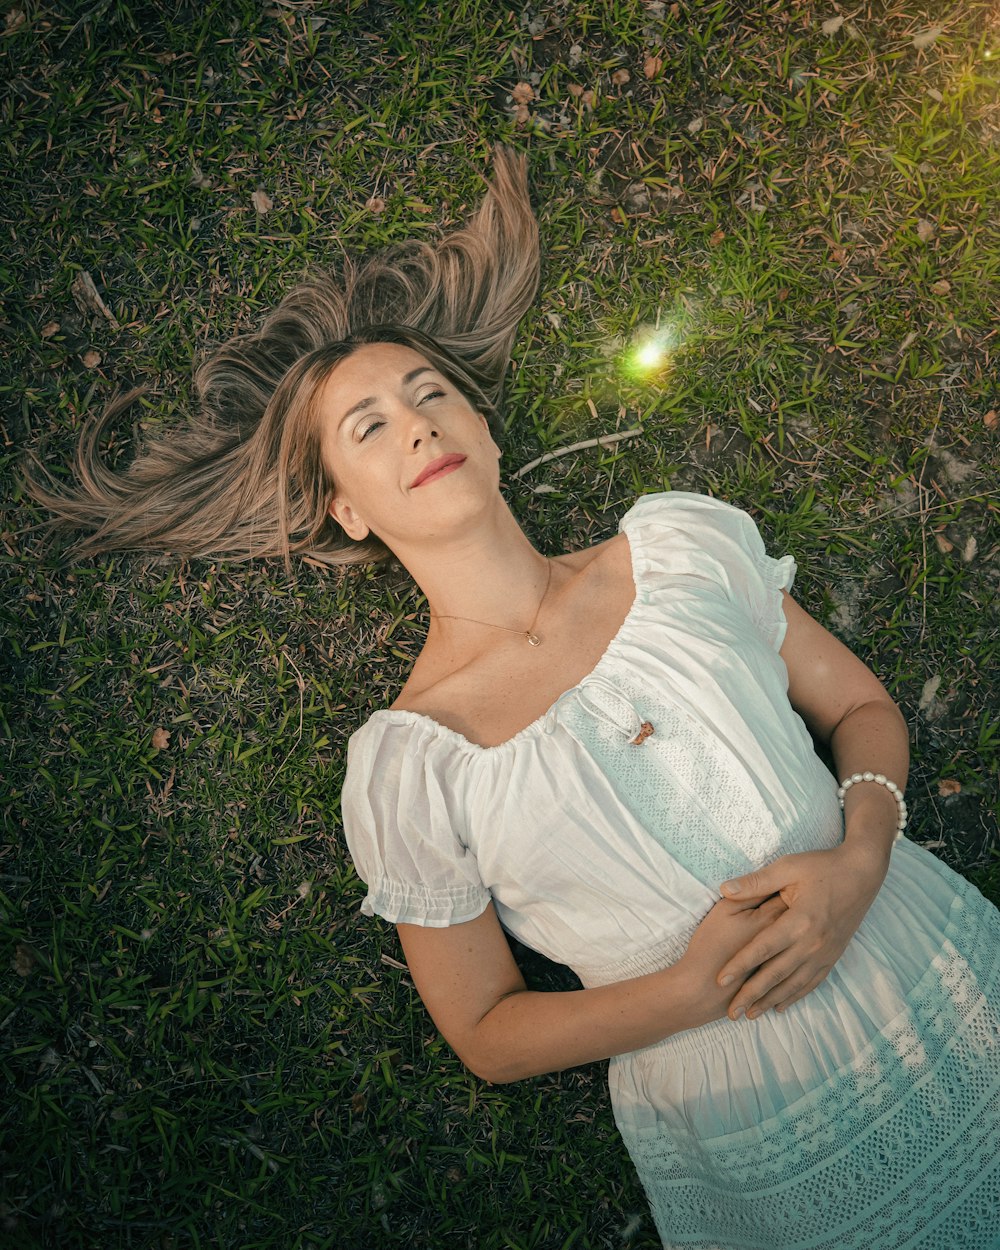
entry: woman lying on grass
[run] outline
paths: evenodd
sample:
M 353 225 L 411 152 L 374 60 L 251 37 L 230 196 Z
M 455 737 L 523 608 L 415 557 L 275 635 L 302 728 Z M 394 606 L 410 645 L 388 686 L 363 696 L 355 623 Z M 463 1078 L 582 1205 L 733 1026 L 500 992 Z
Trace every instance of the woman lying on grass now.
M 351 739 L 342 815 L 352 856 L 369 892 L 362 909 L 396 923 L 411 975 L 434 1021 L 465 1064 L 487 1081 L 511 1081 L 609 1057 L 615 1117 L 644 1183 L 663 1245 L 713 1247 L 994 1247 L 1000 1244 L 1000 915 L 972 886 L 904 838 L 908 737 L 903 717 L 873 674 L 792 600 L 793 558 L 772 559 L 747 513 L 705 495 L 677 492 L 641 497 L 608 542 L 548 558 L 532 547 L 500 494 L 497 403 L 517 324 L 538 288 L 538 243 L 522 163 L 500 152 L 493 184 L 475 220 L 434 248 L 419 243 L 292 291 L 257 334 L 226 343 L 196 373 L 201 410 L 192 429 L 157 443 L 124 475 L 111 474 L 95 457 L 98 424 L 82 440 L 75 489 L 34 475 L 34 492 L 66 522 L 89 530 L 82 552 L 132 547 L 238 559 L 301 552 L 334 564 L 394 555 L 411 573 L 431 608 L 426 642 L 396 703 L 374 715 Z M 528 991 L 503 931 L 576 971 L 585 989 L 559 993 Z M 835 779 L 817 757 L 809 731 L 833 752 Z

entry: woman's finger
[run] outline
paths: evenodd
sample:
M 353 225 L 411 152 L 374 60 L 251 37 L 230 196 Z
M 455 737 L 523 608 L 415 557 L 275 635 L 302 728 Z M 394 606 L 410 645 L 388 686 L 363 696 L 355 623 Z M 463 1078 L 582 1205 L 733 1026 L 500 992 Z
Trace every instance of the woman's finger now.
M 752 1020 L 772 1009 L 776 1010 L 808 992 L 809 988 L 820 981 L 823 977 L 813 968 L 801 969 L 776 985 L 773 989 L 759 997 L 747 1010 L 747 1017 Z
M 751 1018 L 761 1012 L 768 997 L 773 995 L 776 1002 L 785 997 L 785 984 L 800 975 L 810 977 L 815 975 L 815 965 L 805 966 L 793 952 L 785 951 L 782 956 L 771 960 L 762 967 L 741 986 L 730 1003 L 728 1014 L 733 1020 L 745 1013 Z
M 805 997 L 820 985 L 830 973 L 832 967 L 825 967 L 804 986 L 776 1005 L 774 1009 L 779 1012 L 784 1012 L 789 1006 Z
M 788 884 L 785 857 L 781 857 L 765 867 L 725 882 L 720 887 L 720 892 L 730 898 L 757 898 L 776 893 Z
M 747 1012 L 747 1017 L 751 1019 L 758 1017 L 768 1010 L 783 1011 L 793 1003 L 804 997 L 819 985 L 827 976 L 832 968 L 831 964 L 823 964 L 817 968 L 814 964 L 810 969 L 803 965 L 799 972 L 793 974 L 784 981 L 777 984 L 774 989 L 759 998 Z
M 776 913 L 771 921 L 721 968 L 717 977 L 717 983 L 722 987 L 743 982 L 757 969 L 768 963 L 792 945 L 798 936 L 797 925 L 788 923 L 788 912 Z M 763 912 L 766 903 L 759 910 Z
M 788 906 L 780 895 L 776 894 L 769 897 L 754 907 L 756 918 L 764 923 L 772 923 L 775 919 L 788 911 Z
M 821 949 L 813 942 L 803 938 L 797 918 L 789 917 L 789 923 L 777 922 L 762 936 L 764 941 L 776 943 L 780 940 L 783 944 L 781 950 L 768 959 L 762 960 L 758 966 L 736 990 L 730 1004 L 730 1015 L 736 1019 L 736 1012 L 747 1011 L 770 995 L 767 1006 L 785 997 L 787 990 L 780 988 L 794 980 L 794 988 L 831 966 L 829 960 L 824 958 Z M 750 943 L 746 949 L 752 949 L 755 943 Z

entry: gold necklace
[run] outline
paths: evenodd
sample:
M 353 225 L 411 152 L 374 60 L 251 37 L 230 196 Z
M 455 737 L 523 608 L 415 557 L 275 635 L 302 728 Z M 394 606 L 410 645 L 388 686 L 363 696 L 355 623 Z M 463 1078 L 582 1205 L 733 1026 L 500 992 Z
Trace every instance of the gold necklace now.
M 446 619 L 457 620 L 493 628 L 499 628 L 510 632 L 521 633 L 532 648 L 541 645 L 541 639 L 533 631 L 550 585 L 552 564 L 547 560 L 548 575 L 545 587 L 532 621 L 527 630 L 523 631 L 519 629 L 450 614 L 441 614 L 431 613 L 431 618 L 439 620 Z

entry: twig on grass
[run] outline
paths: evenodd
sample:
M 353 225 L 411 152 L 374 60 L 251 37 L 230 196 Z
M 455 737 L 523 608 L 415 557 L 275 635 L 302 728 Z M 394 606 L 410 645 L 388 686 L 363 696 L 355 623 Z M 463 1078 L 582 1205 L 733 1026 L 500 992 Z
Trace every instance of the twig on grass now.
M 519 479 L 532 470 L 547 462 L 569 454 L 596 446 L 605 447 L 612 446 L 621 441 L 641 435 L 644 431 L 640 428 L 634 428 L 629 430 L 584 440 L 546 453 L 524 465 L 510 475 L 512 479 Z

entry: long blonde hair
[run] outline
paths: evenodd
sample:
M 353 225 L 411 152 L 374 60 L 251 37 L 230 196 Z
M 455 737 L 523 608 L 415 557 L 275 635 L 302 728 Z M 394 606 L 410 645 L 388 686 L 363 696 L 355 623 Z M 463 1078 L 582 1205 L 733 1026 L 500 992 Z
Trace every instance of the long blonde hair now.
M 151 442 L 124 473 L 111 471 L 97 449 L 101 433 L 147 389 L 140 386 L 114 399 L 81 433 L 74 460 L 75 482 L 66 486 L 33 456 L 24 469 L 29 492 L 53 513 L 53 525 L 86 532 L 71 550 L 82 557 L 110 550 L 136 549 L 236 559 L 303 554 L 332 565 L 381 559 L 388 553 L 376 537 L 355 543 L 327 513 L 334 487 L 320 457 L 315 401 L 332 368 L 364 342 L 403 342 L 429 359 L 489 421 L 495 438 L 501 433 L 500 404 L 517 325 L 536 295 L 539 278 L 539 233 L 528 196 L 526 158 L 498 147 L 486 196 L 469 222 L 434 245 L 413 239 L 358 264 L 347 258 L 340 278 L 325 272 L 307 278 L 290 290 L 254 333 L 233 337 L 213 350 L 193 373 L 198 407 L 189 424 Z

